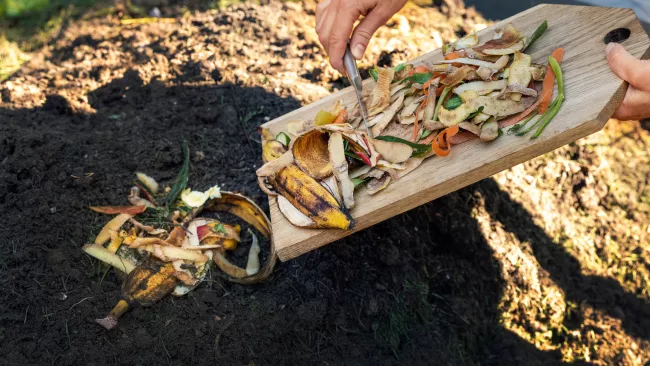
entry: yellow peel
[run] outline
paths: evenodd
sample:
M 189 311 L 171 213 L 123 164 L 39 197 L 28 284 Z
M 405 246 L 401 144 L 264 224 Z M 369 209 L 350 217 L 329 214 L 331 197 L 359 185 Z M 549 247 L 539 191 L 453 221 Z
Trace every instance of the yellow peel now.
M 111 252 L 107 249 L 100 245 L 94 244 L 88 244 L 83 247 L 83 251 L 97 259 L 114 267 L 119 270 L 128 274 L 135 268 L 135 264 L 131 261 L 127 259 L 122 258 Z
M 110 221 L 105 225 L 97 236 L 95 240 L 95 244 L 104 245 L 111 237 L 111 232 L 118 232 L 124 223 L 134 216 L 133 215 L 127 214 L 119 214 Z
M 149 190 L 154 195 L 158 193 L 159 185 L 155 179 L 151 177 L 144 173 L 138 172 L 136 174 L 137 179 L 145 185 Z

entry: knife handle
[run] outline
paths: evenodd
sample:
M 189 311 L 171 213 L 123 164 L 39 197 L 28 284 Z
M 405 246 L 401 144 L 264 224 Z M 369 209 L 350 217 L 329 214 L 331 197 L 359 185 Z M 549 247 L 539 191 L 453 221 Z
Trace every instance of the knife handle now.
M 358 70 L 356 60 L 351 52 L 349 43 L 347 43 L 346 50 L 343 59 L 344 66 L 346 70 L 348 78 L 353 86 L 360 91 L 363 89 L 362 79 Z

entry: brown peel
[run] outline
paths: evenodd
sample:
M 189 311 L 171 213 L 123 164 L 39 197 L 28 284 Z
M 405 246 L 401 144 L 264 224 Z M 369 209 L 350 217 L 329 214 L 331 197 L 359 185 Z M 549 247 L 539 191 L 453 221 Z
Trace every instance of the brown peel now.
M 329 159 L 328 146 L 329 134 L 317 130 L 313 130 L 297 138 L 292 147 L 292 152 L 297 166 L 313 178 L 319 180 L 327 177 L 332 174 L 332 166 Z

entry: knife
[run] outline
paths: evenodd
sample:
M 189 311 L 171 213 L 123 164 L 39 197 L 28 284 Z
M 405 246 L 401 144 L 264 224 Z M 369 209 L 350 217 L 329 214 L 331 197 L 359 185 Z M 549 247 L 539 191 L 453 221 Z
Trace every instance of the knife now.
M 372 134 L 369 127 L 367 120 L 367 110 L 362 98 L 363 85 L 363 81 L 361 77 L 354 57 L 351 52 L 349 43 L 348 42 L 346 49 L 343 60 L 344 66 L 346 70 L 348 78 L 355 90 L 358 101 L 359 107 L 361 111 L 362 118 L 368 135 L 373 138 Z

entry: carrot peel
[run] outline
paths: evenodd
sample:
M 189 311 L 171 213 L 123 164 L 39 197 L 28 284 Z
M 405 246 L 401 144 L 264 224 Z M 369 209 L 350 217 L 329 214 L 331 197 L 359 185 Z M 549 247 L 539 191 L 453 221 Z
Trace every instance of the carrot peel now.
M 540 101 L 538 109 L 538 114 L 544 114 L 547 110 L 551 101 L 556 76 L 552 69 L 552 68 L 549 62 L 543 82 L 542 92 L 543 98 L 540 98 Z M 562 62 L 564 55 L 564 48 L 559 48 L 554 50 L 551 56 L 559 63 Z
M 459 131 L 459 126 L 455 125 L 445 129 L 438 134 L 432 143 L 432 148 L 437 156 L 446 156 L 450 155 L 451 145 L 449 142 L 449 138 L 455 136 Z

